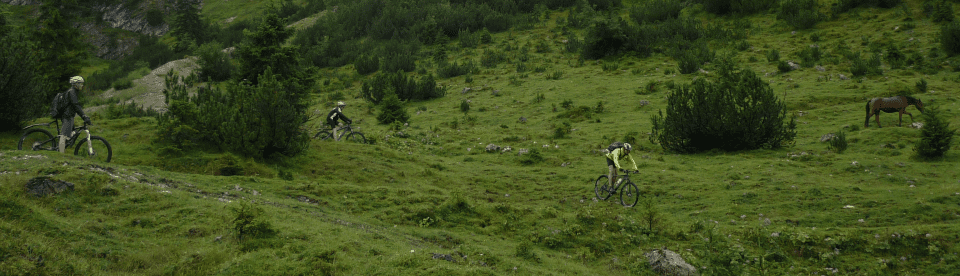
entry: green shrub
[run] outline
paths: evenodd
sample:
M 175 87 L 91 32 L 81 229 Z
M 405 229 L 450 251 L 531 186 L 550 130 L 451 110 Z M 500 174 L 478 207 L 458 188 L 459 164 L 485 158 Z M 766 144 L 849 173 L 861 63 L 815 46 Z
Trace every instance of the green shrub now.
M 488 68 L 495 68 L 498 64 L 507 60 L 506 56 L 503 52 L 494 50 L 485 50 L 481 57 L 481 66 Z
M 129 78 L 124 78 L 118 80 L 113 83 L 112 87 L 117 90 L 120 90 L 132 88 L 133 86 L 132 80 Z
M 396 122 L 407 123 L 410 117 L 404 108 L 403 104 L 395 93 L 388 92 L 379 105 L 380 113 L 377 117 L 378 122 L 381 124 L 391 124 Z
M 532 148 L 525 154 L 521 155 L 519 160 L 521 164 L 526 165 L 532 165 L 537 164 L 544 161 L 544 158 L 540 152 L 538 148 Z
M 772 49 L 766 53 L 767 60 L 770 62 L 776 62 L 780 61 L 780 53 L 776 49 Z
M 928 84 L 926 80 L 921 78 L 920 80 L 916 82 L 915 86 L 918 93 L 926 93 L 928 90 Z
M 476 67 L 472 61 L 466 61 L 462 63 L 455 62 L 451 63 L 445 63 L 440 66 L 437 73 L 440 78 L 449 78 L 468 74 L 476 71 Z
M 782 73 L 787 73 L 793 70 L 793 67 L 786 61 L 782 61 L 782 60 L 778 62 L 777 67 L 779 72 Z
M 952 6 L 952 2 L 942 0 L 938 0 L 926 5 L 932 5 L 928 14 L 930 15 L 934 22 L 954 22 L 955 17 L 954 12 Z
M 826 17 L 821 13 L 819 11 L 819 6 L 816 0 L 783 0 L 780 4 L 780 10 L 776 18 L 783 21 L 795 29 L 800 30 L 812 28 L 821 20 Z
M 446 94 L 445 90 L 437 84 L 432 75 L 423 76 L 418 80 L 399 71 L 391 73 L 382 72 L 373 77 L 370 81 L 364 82 L 361 88 L 361 94 L 367 100 L 375 104 L 379 104 L 384 97 L 390 93 L 394 93 L 402 100 L 422 101 L 441 97 Z
M 762 148 L 778 148 L 792 142 L 796 135 L 794 119 L 785 124 L 786 110 L 783 101 L 776 98 L 771 87 L 751 70 L 738 68 L 727 58 L 718 63 L 717 76 L 712 81 L 704 78 L 697 79 L 688 85 L 681 85 L 668 95 L 666 115 L 662 110 L 651 118 L 653 124 L 651 140 L 667 150 L 684 153 L 700 152 L 713 149 L 730 150 L 744 150 Z
M 163 12 L 161 10 L 155 9 L 149 9 L 145 14 L 145 18 L 148 24 L 149 25 L 155 27 L 159 26 L 165 23 L 163 16 Z
M 271 238 L 277 235 L 278 231 L 274 229 L 272 225 L 264 218 L 263 209 L 245 201 L 241 201 L 238 207 L 230 207 L 235 216 L 232 221 L 233 227 L 236 233 L 238 242 L 248 238 Z
M 122 103 L 117 104 L 109 105 L 106 110 L 106 119 L 117 119 L 135 117 L 155 117 L 159 115 L 157 111 L 151 108 L 144 108 L 133 103 L 128 104 Z
M 902 0 L 840 0 L 832 7 L 832 12 L 836 14 L 843 13 L 855 8 L 864 6 L 868 7 L 891 8 L 896 7 L 902 3 Z
M 942 25 L 940 31 L 940 40 L 941 48 L 950 55 L 955 55 L 960 54 L 960 23 L 953 22 L 946 24 Z
M 839 154 L 846 150 L 848 146 L 847 140 L 844 132 L 841 130 L 836 133 L 836 137 L 835 137 L 829 141 L 828 149 L 833 151 Z
M 646 23 L 654 23 L 678 18 L 683 8 L 683 3 L 680 1 L 664 0 L 656 0 L 640 5 L 633 6 L 630 10 L 630 18 L 639 25 Z
M 931 106 L 925 108 L 922 115 L 924 124 L 920 131 L 920 138 L 914 148 L 917 155 L 923 158 L 935 158 L 944 156 L 951 147 L 952 139 L 956 133 L 956 129 L 950 129 L 948 121 L 944 118 L 937 107 Z
M 719 15 L 731 14 L 746 15 L 765 11 L 773 8 L 777 4 L 777 0 L 700 0 L 703 4 L 704 10 L 711 13 Z
M 380 61 L 378 57 L 371 55 L 365 55 L 361 54 L 354 62 L 355 68 L 358 74 L 363 75 L 367 75 L 375 72 L 380 69 Z
M 198 64 L 200 68 L 200 72 L 201 78 L 206 78 L 203 81 L 207 79 L 218 82 L 228 80 L 234 71 L 234 67 L 230 60 L 229 54 L 222 52 L 222 45 L 218 42 L 212 42 L 201 45 L 195 52 L 198 57 Z
M 902 67 L 906 64 L 907 56 L 894 44 L 887 45 L 886 54 L 884 58 L 890 66 L 891 69 L 898 69 Z
M 19 131 L 28 121 L 45 114 L 49 109 L 49 105 L 55 94 L 60 92 L 42 72 L 38 67 L 41 66 L 39 60 L 40 52 L 31 50 L 39 45 L 30 42 L 24 34 L 17 32 L 4 35 L 0 33 L 0 76 L 4 76 L 0 80 L 0 132 L 7 131 Z
M 461 112 L 466 113 L 470 110 L 470 105 L 468 101 L 466 100 L 462 100 L 459 106 Z
M 812 46 L 810 47 L 806 47 L 797 54 L 801 60 L 801 66 L 809 68 L 817 65 L 823 55 L 818 46 Z
M 873 55 L 869 60 L 865 60 L 857 56 L 852 61 L 851 69 L 850 70 L 853 76 L 880 75 L 882 74 L 881 63 L 879 55 Z
M 626 30 L 629 29 L 626 23 L 618 17 L 613 18 L 606 18 L 598 21 L 588 29 L 584 44 L 584 48 L 581 54 L 588 59 L 597 59 L 619 53 L 623 51 L 628 42 L 627 34 Z

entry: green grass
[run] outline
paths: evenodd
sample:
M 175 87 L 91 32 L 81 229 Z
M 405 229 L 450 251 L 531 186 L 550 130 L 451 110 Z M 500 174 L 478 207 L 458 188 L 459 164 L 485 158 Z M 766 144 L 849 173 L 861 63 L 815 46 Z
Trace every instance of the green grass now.
M 399 133 L 376 123 L 377 110 L 359 99 L 359 83 L 351 80 L 344 88 L 322 89 L 316 109 L 326 113 L 329 96 L 340 92 L 349 106 L 344 111 L 375 144 L 362 146 L 315 140 L 302 156 L 272 161 L 247 160 L 212 148 L 167 154 L 151 143 L 155 129 L 154 118 L 96 119 L 92 134 L 106 137 L 114 147 L 114 162 L 94 165 L 69 155 L 13 151 L 19 133 L 0 133 L 0 233 L 9 238 L 0 243 L 0 270 L 7 274 L 102 274 L 421 274 L 464 275 L 487 274 L 651 274 L 642 253 L 664 247 L 677 252 L 705 274 L 804 274 L 876 275 L 945 275 L 957 270 L 960 171 L 955 170 L 960 158 L 953 149 L 942 160 L 926 161 L 915 158 L 912 150 L 920 131 L 896 125 L 896 114 L 881 114 L 882 127 L 863 128 L 865 101 L 925 78 L 932 92 L 913 95 L 928 105 L 937 104 L 954 129 L 959 125 L 955 85 L 960 79 L 955 71 L 926 76 L 911 69 L 885 70 L 884 75 L 839 81 L 837 74 L 850 75 L 848 61 L 824 64 L 824 73 L 809 67 L 781 75 L 764 54 L 777 48 L 783 60 L 798 60 L 793 54 L 810 45 L 809 34 L 819 32 L 825 52 L 832 52 L 838 43 L 849 43 L 853 51 L 868 51 L 859 38 L 934 41 L 936 26 L 916 15 L 914 32 L 892 31 L 903 21 L 897 10 L 859 9 L 795 34 L 768 14 L 749 17 L 755 27 L 747 41 L 755 47 L 738 55 L 741 65 L 759 73 L 785 101 L 792 114 L 799 114 L 796 145 L 783 149 L 677 155 L 647 141 L 651 115 L 666 107 L 666 84 L 646 96 L 635 93 L 652 81 L 687 83 L 702 75 L 678 75 L 675 60 L 659 54 L 649 58 L 621 57 L 615 71 L 589 60 L 579 67 L 576 54 L 563 54 L 562 40 L 551 26 L 494 35 L 494 43 L 462 51 L 458 57 L 479 60 L 484 51 L 528 46 L 527 72 L 516 73 L 516 58 L 471 75 L 440 80 L 449 93 L 438 100 L 406 103 L 411 125 Z M 642 173 L 633 176 L 645 197 L 635 208 L 622 208 L 616 200 L 594 201 L 593 180 L 607 170 L 599 150 L 624 137 L 636 139 L 634 156 Z M 25 193 L 23 186 L 30 178 L 43 175 L 74 183 L 75 192 L 39 199 Z M 262 211 L 249 226 L 261 226 L 259 235 L 239 236 L 236 221 L 239 207 Z M 832 153 L 819 137 L 844 127 L 849 147 L 843 154 Z M 520 148 L 537 149 L 544 161 L 526 166 L 517 154 Z M 561 106 L 569 101 L 572 107 L 604 105 L 603 113 L 573 113 Z M 508 153 L 484 153 L 489 143 L 514 148 Z M 324 70 L 330 76 L 355 74 L 349 66 Z M 556 128 L 567 122 L 573 130 L 564 138 L 554 138 Z M 532 47 L 545 40 L 554 51 L 536 54 Z M 225 168 L 242 168 L 242 175 L 222 176 Z M 927 44 L 905 44 L 904 49 L 929 50 Z M 471 100 L 467 115 L 459 109 L 462 101 Z M 907 2 L 914 13 L 919 12 L 919 2 Z M 562 79 L 549 77 L 562 70 Z M 504 51 L 509 58 L 520 51 Z

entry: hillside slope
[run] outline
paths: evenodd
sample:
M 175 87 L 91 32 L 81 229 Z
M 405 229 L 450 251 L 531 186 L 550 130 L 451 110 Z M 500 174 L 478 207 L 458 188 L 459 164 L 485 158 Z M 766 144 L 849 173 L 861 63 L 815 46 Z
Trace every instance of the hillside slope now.
M 572 274 L 653 275 L 643 253 L 664 247 L 676 252 L 706 275 L 784 274 L 903 275 L 946 275 L 958 270 L 960 203 L 960 162 L 955 151 L 936 161 L 915 158 L 912 150 L 920 134 L 908 116 L 898 128 L 896 114 L 881 114 L 882 127 L 862 128 L 866 99 L 912 90 L 922 78 L 929 89 L 912 93 L 929 107 L 938 106 L 952 126 L 959 126 L 956 85 L 959 73 L 943 70 L 927 75 L 911 67 L 884 70 L 883 74 L 850 79 L 850 63 L 841 58 L 841 48 L 867 53 L 874 41 L 897 41 L 906 50 L 928 55 L 936 45 L 938 25 L 918 15 L 920 2 L 908 0 L 906 9 L 859 8 L 817 25 L 816 29 L 794 32 L 769 13 L 747 17 L 752 26 L 745 51 L 733 51 L 743 67 L 761 74 L 798 120 L 796 145 L 782 149 L 678 155 L 649 142 L 650 116 L 665 108 L 669 84 L 683 84 L 712 75 L 709 64 L 699 74 L 677 74 L 677 61 L 660 53 L 644 58 L 630 56 L 584 61 L 562 50 L 569 38 L 561 36 L 557 22 L 568 14 L 558 11 L 533 29 L 494 34 L 492 43 L 459 50 L 450 59 L 479 60 L 487 51 L 502 51 L 511 59 L 474 74 L 440 80 L 449 93 L 436 100 L 406 103 L 411 123 L 399 131 L 376 123 L 377 107 L 360 99 L 358 81 L 367 80 L 351 66 L 323 69 L 322 80 L 330 80 L 318 94 L 317 114 L 322 116 L 337 98 L 348 102 L 346 112 L 373 143 L 366 145 L 314 140 L 303 155 L 271 162 L 240 158 L 214 149 L 192 152 L 169 152 L 153 144 L 154 118 L 97 119 L 93 134 L 105 137 L 114 145 L 114 163 L 94 164 L 75 157 L 13 150 L 18 134 L 0 135 L 0 232 L 6 237 L 0 245 L 0 270 L 7 274 L 293 274 L 568 275 Z M 606 168 L 599 150 L 614 140 L 634 140 L 641 173 L 633 176 L 644 196 L 636 208 L 623 208 L 615 198 L 601 201 L 594 195 L 593 182 Z M 817 66 L 782 73 L 765 55 L 776 49 L 785 61 L 814 44 L 830 57 Z M 76 184 L 73 192 L 39 198 L 29 194 L 24 185 L 39 175 Z M 828 150 L 822 136 L 844 129 L 850 146 L 843 154 Z M 731 20 L 700 12 L 702 19 L 726 25 Z M 513 149 L 487 153 L 489 144 Z M 578 115 L 569 112 L 582 106 L 593 111 Z M 566 136 L 556 136 L 557 130 L 570 130 Z M 518 156 L 521 148 L 534 153 Z

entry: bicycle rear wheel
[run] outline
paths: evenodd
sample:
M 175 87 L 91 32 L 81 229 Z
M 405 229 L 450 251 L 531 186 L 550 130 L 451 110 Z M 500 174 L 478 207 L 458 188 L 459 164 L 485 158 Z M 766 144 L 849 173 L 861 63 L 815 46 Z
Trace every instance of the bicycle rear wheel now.
M 18 150 L 23 150 L 25 149 L 34 151 L 55 149 L 56 145 L 58 141 L 54 142 L 54 136 L 48 131 L 43 129 L 35 128 L 27 131 L 23 134 L 18 143 Z
M 350 142 L 361 143 L 367 143 L 363 134 L 358 132 L 351 132 L 353 133 L 349 133 L 346 137 L 346 141 Z
M 595 194 L 599 200 L 605 200 L 611 196 L 610 186 L 607 175 L 602 175 L 598 177 L 595 183 Z
M 639 199 L 640 192 L 637 186 L 633 182 L 625 183 L 620 192 L 620 200 L 622 205 L 626 207 L 632 207 L 636 205 Z
M 333 137 L 333 135 L 331 131 L 329 130 L 321 130 L 321 131 L 317 133 L 314 137 L 316 139 L 326 140 L 334 138 Z
M 91 136 L 80 141 L 76 146 L 74 153 L 74 155 L 103 162 L 109 162 L 112 158 L 112 149 L 109 143 L 104 138 L 97 136 Z M 90 146 L 86 143 L 89 139 L 91 142 Z

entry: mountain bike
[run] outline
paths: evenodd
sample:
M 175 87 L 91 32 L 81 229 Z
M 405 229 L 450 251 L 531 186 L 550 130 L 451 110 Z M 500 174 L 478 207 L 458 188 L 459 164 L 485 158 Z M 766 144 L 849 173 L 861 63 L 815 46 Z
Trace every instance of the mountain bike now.
M 86 121 L 82 126 L 74 128 L 72 134 L 66 142 L 65 148 L 69 148 L 76 143 L 76 147 L 74 150 L 74 155 L 101 161 L 109 163 L 112 158 L 112 150 L 111 146 L 107 140 L 101 137 L 91 135 Z M 55 120 L 49 123 L 31 125 L 24 128 L 25 132 L 20 139 L 18 145 L 18 150 L 22 150 L 26 149 L 36 151 L 44 150 L 55 151 L 59 151 L 59 141 L 60 129 L 58 121 Z M 52 124 L 55 125 L 58 135 L 53 135 L 47 130 L 39 127 L 48 127 Z M 86 137 L 77 142 L 85 132 Z
M 624 173 L 617 176 L 618 179 L 611 188 L 608 179 L 608 175 L 605 174 L 598 177 L 595 183 L 595 192 L 599 200 L 605 200 L 620 189 L 620 203 L 626 207 L 632 207 L 636 205 L 639 199 L 640 192 L 637 186 L 629 178 L 631 171 L 621 170 Z M 640 171 L 634 171 L 634 173 L 638 173 Z
M 359 143 L 366 143 L 365 137 L 363 133 L 353 130 L 352 125 L 348 124 L 341 127 L 339 135 L 335 140 L 338 141 L 342 140 L 345 136 L 346 141 L 354 142 Z M 333 129 L 328 126 L 320 130 L 314 137 L 316 139 L 326 140 L 333 139 Z

